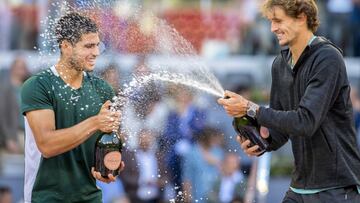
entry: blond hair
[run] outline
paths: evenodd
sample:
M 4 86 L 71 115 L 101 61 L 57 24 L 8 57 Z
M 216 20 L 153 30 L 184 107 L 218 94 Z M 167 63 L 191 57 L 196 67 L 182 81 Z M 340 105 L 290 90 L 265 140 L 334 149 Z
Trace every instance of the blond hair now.
M 273 7 L 277 6 L 283 9 L 286 15 L 287 15 L 293 18 L 298 18 L 300 14 L 305 13 L 303 14 L 307 16 L 307 25 L 309 29 L 313 32 L 317 32 L 316 31 L 320 23 L 318 16 L 318 9 L 316 4 L 314 0 L 265 0 L 262 6 L 261 11 L 264 16 L 266 16 L 273 8 Z

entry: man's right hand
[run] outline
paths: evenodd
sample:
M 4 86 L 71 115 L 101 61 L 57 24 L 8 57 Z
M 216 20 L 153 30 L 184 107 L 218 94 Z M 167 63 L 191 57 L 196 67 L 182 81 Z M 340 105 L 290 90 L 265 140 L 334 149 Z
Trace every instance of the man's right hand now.
M 257 151 L 259 147 L 258 145 L 251 146 L 251 144 L 250 140 L 246 140 L 241 136 L 238 135 L 237 137 L 237 141 L 240 143 L 241 147 L 245 153 L 249 156 L 258 156 L 264 152 L 261 152 Z M 262 126 L 261 125 L 260 131 L 260 135 L 264 138 L 268 138 L 269 136 L 269 132 L 267 128 Z
M 117 131 L 119 129 L 120 123 L 121 114 L 118 110 L 114 112 L 110 110 L 110 107 L 112 103 L 108 100 L 102 106 L 98 115 L 97 114 L 98 120 L 99 130 L 106 133 L 109 133 L 113 131 Z

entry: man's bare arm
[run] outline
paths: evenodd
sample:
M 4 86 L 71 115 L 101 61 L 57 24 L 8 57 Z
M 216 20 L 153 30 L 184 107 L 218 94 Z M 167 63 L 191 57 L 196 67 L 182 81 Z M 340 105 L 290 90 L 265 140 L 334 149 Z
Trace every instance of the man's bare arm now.
M 105 132 L 110 132 L 114 129 L 118 129 L 120 114 L 111 112 L 108 107 L 112 103 L 106 102 L 101 109 L 98 115 L 89 118 L 71 127 L 63 129 L 55 130 L 55 116 L 53 110 L 46 109 L 30 111 L 26 113 L 26 117 L 30 127 L 32 129 L 36 143 L 40 151 L 45 158 L 49 158 L 63 153 L 68 151 L 76 147 L 82 143 L 98 130 Z

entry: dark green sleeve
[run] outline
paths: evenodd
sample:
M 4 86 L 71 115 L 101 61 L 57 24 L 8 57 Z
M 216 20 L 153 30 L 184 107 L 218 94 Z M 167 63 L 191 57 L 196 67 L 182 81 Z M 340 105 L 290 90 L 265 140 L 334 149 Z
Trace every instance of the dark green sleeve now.
M 25 113 L 33 110 L 44 109 L 52 109 L 53 111 L 53 106 L 51 100 L 51 92 L 49 86 L 44 79 L 39 78 L 39 76 L 33 76 L 24 83 L 21 92 L 21 101 L 22 99 L 21 107 L 21 111 L 23 115 L 27 115 Z

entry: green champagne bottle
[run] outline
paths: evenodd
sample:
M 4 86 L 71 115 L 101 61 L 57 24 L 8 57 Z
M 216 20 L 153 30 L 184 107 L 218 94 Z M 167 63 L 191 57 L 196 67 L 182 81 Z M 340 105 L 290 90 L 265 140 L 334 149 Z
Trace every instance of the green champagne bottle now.
M 266 139 L 262 138 L 260 134 L 260 126 L 255 118 L 253 118 L 247 115 L 245 115 L 241 117 L 234 117 L 232 124 L 234 129 L 238 135 L 239 136 L 246 140 L 250 140 L 251 143 L 250 146 L 258 145 L 259 147 L 257 151 L 259 152 L 263 152 L 268 148 L 269 144 Z M 231 97 L 226 96 L 225 99 L 229 99 Z
M 113 132 L 111 133 L 105 133 L 99 136 L 96 142 L 95 149 L 95 171 L 100 172 L 102 176 L 102 177 L 107 178 L 109 174 L 113 174 L 111 175 L 116 176 L 119 174 L 119 170 L 121 162 L 121 158 L 122 144 L 123 144 L 117 132 Z
M 233 120 L 233 127 L 239 136 L 247 140 L 247 138 L 251 142 L 250 146 L 259 145 L 258 152 L 263 152 L 267 149 L 269 145 L 266 139 L 262 138 L 260 134 L 260 126 L 257 121 L 253 118 L 249 116 L 246 115 L 242 117 L 235 117 Z

